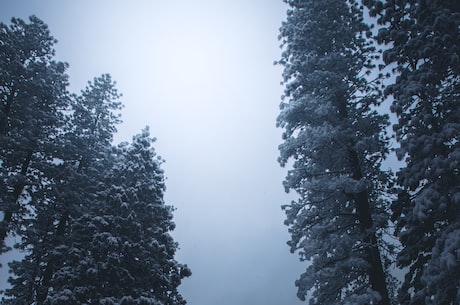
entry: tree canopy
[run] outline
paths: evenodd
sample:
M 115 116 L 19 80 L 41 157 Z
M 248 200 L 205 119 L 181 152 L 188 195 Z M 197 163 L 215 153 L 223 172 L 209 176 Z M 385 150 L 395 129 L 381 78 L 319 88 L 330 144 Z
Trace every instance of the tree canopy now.
M 280 63 L 284 66 L 285 95 L 278 121 L 279 126 L 285 128 L 284 142 L 280 147 L 281 165 L 292 165 L 285 182 L 286 189 L 295 189 L 300 199 L 285 206 L 287 221 L 292 237 L 289 245 L 309 264 L 307 270 L 297 282 L 300 298 L 309 297 L 312 304 L 343 304 L 349 296 L 363 291 L 362 286 L 348 282 L 360 271 L 362 282 L 380 294 L 372 301 L 372 291 L 362 293 L 363 298 L 356 298 L 350 303 L 439 304 L 456 305 L 460 300 L 459 219 L 459 112 L 460 5 L 454 1 L 347 1 L 302 1 L 285 1 L 290 7 L 279 34 L 284 47 Z M 393 137 L 398 147 L 394 150 L 402 165 L 394 167 L 396 178 L 380 169 L 390 147 L 384 132 L 387 122 L 384 113 L 394 112 Z M 384 267 L 386 258 L 394 261 L 404 275 L 401 285 L 396 285 L 388 273 L 380 275 L 386 278 L 388 299 L 372 280 L 372 268 Z M 372 245 L 374 240 L 382 261 L 360 258 L 366 263 L 360 263 L 356 245 Z M 392 228 L 393 245 L 402 245 L 395 255 L 387 256 L 381 233 L 388 224 Z M 391 71 L 387 80 L 372 66 Z M 366 205 L 372 218 L 364 219 L 360 211 Z M 360 226 L 367 229 L 364 238 L 352 229 Z M 338 267 L 352 257 L 356 259 L 347 269 Z M 375 56 L 373 44 L 380 44 L 382 57 Z M 391 104 L 390 109 L 385 109 L 380 102 L 388 100 Z M 397 297 L 392 291 L 398 287 Z
M 398 171 L 399 199 L 393 204 L 393 219 L 398 227 L 396 232 L 403 247 L 398 256 L 397 262 L 399 266 L 408 270 L 400 291 L 400 304 L 457 304 L 460 300 L 460 261 L 459 257 L 460 241 L 460 190 L 459 186 L 460 150 L 459 138 L 460 132 L 460 77 L 460 4 L 456 1 L 362 1 L 369 7 L 371 15 L 377 18 L 380 28 L 377 37 L 379 42 L 386 45 L 383 57 L 385 64 L 393 68 L 395 80 L 386 90 L 385 94 L 393 99 L 391 110 L 396 114 L 398 121 L 394 126 L 395 135 L 400 146 L 397 151 L 398 158 L 406 165 Z
M 70 94 L 67 90 L 66 64 L 53 61 L 55 39 L 51 36 L 45 23 L 33 15 L 28 22 L 13 18 L 11 25 L 0 24 L 0 108 L 0 153 L 1 187 L 0 208 L 4 215 L 0 228 L 3 252 L 8 251 L 4 240 L 10 235 L 21 237 L 14 246 L 24 252 L 24 258 L 9 264 L 11 275 L 9 279 L 11 286 L 6 290 L 2 304 L 175 304 L 186 304 L 177 289 L 183 278 L 192 275 L 187 266 L 177 262 L 174 257 L 178 245 L 169 233 L 174 229 L 173 207 L 164 203 L 165 179 L 161 166 L 162 160 L 155 152 L 148 128 L 133 137 L 133 141 L 115 146 L 112 142 L 122 107 L 115 83 L 107 73 L 93 79 L 80 94 Z
M 385 261 L 378 249 L 383 242 L 380 236 L 381 232 L 387 225 L 388 216 L 385 210 L 389 203 L 383 198 L 390 177 L 379 168 L 388 151 L 385 129 L 388 123 L 387 117 L 376 112 L 379 90 L 375 83 L 365 77 L 373 67 L 374 48 L 365 36 L 369 29 L 363 22 L 362 11 L 356 2 L 339 0 L 317 1 L 286 1 L 290 7 L 280 31 L 280 38 L 284 47 L 281 63 L 284 67 L 285 96 L 278 119 L 278 125 L 286 130 L 283 134 L 284 143 L 280 145 L 280 162 L 283 166 L 294 160 L 284 183 L 287 190 L 292 189 L 299 195 L 299 199 L 284 207 L 291 236 L 289 243 L 292 252 L 298 251 L 302 260 L 308 261 L 307 269 L 296 282 L 299 298 L 304 299 L 311 293 L 310 304 L 389 304 L 389 294 L 386 280 Z

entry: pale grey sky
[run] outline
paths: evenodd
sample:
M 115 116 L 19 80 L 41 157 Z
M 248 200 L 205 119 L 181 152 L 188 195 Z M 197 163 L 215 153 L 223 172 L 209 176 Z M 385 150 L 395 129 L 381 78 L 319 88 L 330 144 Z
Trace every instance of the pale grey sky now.
M 290 254 L 286 242 L 289 238 L 280 206 L 289 202 L 293 197 L 284 193 L 282 182 L 286 170 L 279 167 L 277 146 L 281 143 L 281 131 L 274 128 L 281 94 L 281 67 L 272 65 L 280 56 L 278 29 L 285 16 L 286 7 L 281 0 L 157 0 L 143 1 L 83 0 L 75 1 L 43 0 L 1 0 L 0 21 L 8 23 L 11 17 L 26 18 L 33 13 L 49 25 L 52 35 L 59 41 L 56 47 L 58 59 L 69 63 L 71 90 L 77 92 L 84 87 L 87 81 L 103 73 L 110 73 L 123 95 L 123 122 L 115 141 L 128 140 L 146 125 L 150 125 L 152 134 L 158 138 L 155 149 L 167 161 L 164 165 L 167 179 L 166 201 L 177 208 L 174 217 L 177 227 L 173 234 L 181 249 L 176 256 L 178 260 L 189 265 L 194 275 L 184 281 L 180 289 L 189 305 L 293 305 L 302 303 L 296 298 L 295 280 L 306 266 L 298 262 L 297 255 Z

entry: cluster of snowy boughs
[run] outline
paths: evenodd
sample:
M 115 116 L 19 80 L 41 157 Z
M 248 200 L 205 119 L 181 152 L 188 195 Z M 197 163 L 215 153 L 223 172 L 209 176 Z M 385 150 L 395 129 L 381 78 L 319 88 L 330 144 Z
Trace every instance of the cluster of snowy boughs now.
M 277 124 L 284 129 L 284 142 L 280 147 L 280 164 L 292 166 L 285 181 L 285 187 L 296 191 L 299 199 L 284 207 L 292 239 L 289 243 L 292 252 L 298 252 L 309 266 L 296 282 L 299 299 L 310 299 L 310 304 L 442 304 L 455 305 L 460 303 L 460 34 L 460 1 L 424 0 L 416 1 L 402 0 L 284 0 L 290 6 L 280 32 L 283 51 L 279 64 L 284 65 L 285 94 Z M 401 162 L 400 167 L 383 171 L 382 162 L 391 154 L 390 145 L 396 142 L 395 152 Z M 393 133 L 388 134 L 389 118 L 382 104 L 388 99 L 396 121 L 393 125 Z
M 174 227 L 172 216 L 173 209 L 162 201 L 165 188 L 161 157 L 157 156 L 152 145 L 154 141 L 146 128 L 130 142 L 112 146 L 112 138 L 120 119 L 119 111 L 122 106 L 114 83 L 108 74 L 96 78 L 78 95 L 68 94 L 67 64 L 54 60 L 54 40 L 45 24 L 36 17 L 31 17 L 29 22 L 13 18 L 10 26 L 0 23 L 0 209 L 3 215 L 0 224 L 1 254 L 10 250 L 7 241 L 9 236 L 16 236 L 14 247 L 23 251 L 22 259 L 1 267 L 11 269 L 10 286 L 4 293 L 2 304 L 73 304 L 138 305 L 185 304 L 177 288 L 183 278 L 190 275 L 190 269 L 174 260 L 177 245 L 169 234 Z

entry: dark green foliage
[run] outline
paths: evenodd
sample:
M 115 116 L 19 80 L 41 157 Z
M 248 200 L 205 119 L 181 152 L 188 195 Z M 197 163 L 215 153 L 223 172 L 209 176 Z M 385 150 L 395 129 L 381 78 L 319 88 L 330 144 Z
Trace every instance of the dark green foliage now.
M 285 99 L 281 105 L 281 112 L 278 118 L 278 126 L 285 128 L 284 142 L 280 147 L 280 162 L 283 166 L 294 161 L 284 183 L 287 190 L 295 190 L 301 198 L 284 207 L 287 217 L 285 222 L 289 227 L 291 252 L 298 251 L 302 260 L 308 261 L 308 267 L 296 283 L 299 298 L 304 300 L 310 295 L 310 304 L 390 304 L 386 280 L 387 275 L 379 247 L 383 243 L 379 235 L 387 225 L 388 216 L 385 210 L 388 205 L 384 197 L 390 176 L 379 168 L 388 151 L 387 142 L 384 132 L 387 125 L 387 117 L 377 113 L 374 109 L 378 104 L 379 91 L 376 83 L 364 77 L 373 69 L 374 49 L 366 37 L 369 28 L 364 24 L 361 10 L 355 2 L 338 0 L 316 1 L 286 1 L 290 6 L 280 36 L 284 49 L 280 63 L 284 66 Z
M 0 193 L 0 209 L 4 214 L 4 218 L 0 223 L 0 253 L 6 250 L 4 240 L 9 233 L 17 233 L 20 228 L 20 224 L 29 211 L 29 207 L 37 199 L 32 189 L 43 182 L 46 178 L 44 173 L 50 165 L 55 147 L 53 140 L 59 135 L 63 127 L 63 111 L 68 105 L 66 88 L 67 84 L 67 76 L 65 72 L 67 64 L 53 61 L 55 39 L 51 36 L 47 27 L 41 20 L 32 15 L 29 24 L 19 19 L 12 19 L 12 25 L 0 24 Z
M 386 89 L 386 95 L 393 97 L 392 110 L 397 116 L 399 122 L 393 126 L 400 146 L 396 154 L 406 165 L 398 172 L 399 198 L 393 205 L 393 218 L 397 225 L 397 232 L 403 248 L 398 257 L 398 265 L 408 271 L 400 291 L 400 304 L 458 304 L 460 300 L 460 262 L 458 249 L 460 249 L 460 141 L 460 76 L 460 2 L 436 0 L 430 1 L 399 1 L 363 1 L 370 9 L 371 15 L 376 16 L 381 26 L 377 39 L 382 43 L 387 44 L 383 59 L 393 70 L 396 75 L 395 81 Z
M 147 129 L 133 138 L 133 143 L 112 147 L 112 138 L 120 121 L 120 97 L 110 76 L 106 74 L 94 79 L 78 96 L 66 93 L 67 79 L 64 73 L 66 64 L 52 62 L 54 39 L 50 36 L 45 23 L 32 16 L 29 24 L 14 18 L 11 26 L 1 25 L 1 80 L 1 124 L 0 128 L 1 156 L 0 207 L 5 216 L 0 228 L 2 240 L 11 232 L 21 237 L 15 246 L 24 252 L 24 259 L 9 264 L 12 275 L 9 280 L 11 287 L 7 289 L 1 304 L 186 304 L 176 289 L 183 278 L 190 275 L 190 269 L 174 260 L 177 245 L 169 234 L 174 228 L 172 217 L 173 208 L 163 202 L 164 178 L 160 159 L 155 152 Z
M 183 277 L 191 274 L 188 268 L 175 262 L 174 256 L 177 245 L 169 234 L 174 227 L 172 220 L 172 208 L 163 203 L 164 180 L 163 172 L 160 168 L 161 159 L 157 158 L 152 146 L 153 140 L 146 129 L 143 133 L 134 137 L 131 144 L 124 143 L 115 148 L 106 156 L 103 167 L 104 171 L 104 186 L 92 201 L 86 212 L 72 222 L 69 243 L 65 243 L 63 256 L 65 260 L 57 270 L 51 284 L 53 288 L 45 304 L 55 304 L 55 299 L 70 304 L 97 304 L 101 301 L 116 304 L 136 304 L 149 301 L 155 304 L 186 304 L 176 290 Z

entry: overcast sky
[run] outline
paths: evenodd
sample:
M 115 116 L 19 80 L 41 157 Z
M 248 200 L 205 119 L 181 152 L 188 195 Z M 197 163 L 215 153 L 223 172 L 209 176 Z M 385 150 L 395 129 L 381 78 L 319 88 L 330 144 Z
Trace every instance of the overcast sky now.
M 103 73 L 110 73 L 123 95 L 123 122 L 116 137 L 116 142 L 128 140 L 148 124 L 153 136 L 157 137 L 156 150 L 166 161 L 164 167 L 167 178 L 166 202 L 177 207 L 174 217 L 177 227 L 173 234 L 181 246 L 176 259 L 192 268 L 193 275 L 184 281 L 180 289 L 189 305 L 293 305 L 301 303 L 296 297 L 294 282 L 306 266 L 298 262 L 297 255 L 290 254 L 286 242 L 289 238 L 280 206 L 291 201 L 292 195 L 285 194 L 282 183 L 286 170 L 279 167 L 277 146 L 281 143 L 281 131 L 274 127 L 281 95 L 281 67 L 272 65 L 280 56 L 278 29 L 285 17 L 286 7 L 281 0 L 181 0 L 119 1 L 1 0 L 0 20 L 7 24 L 12 16 L 25 19 L 33 13 L 49 25 L 52 35 L 59 41 L 56 47 L 58 59 L 69 63 L 70 91 L 79 92 L 90 79 Z

